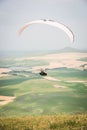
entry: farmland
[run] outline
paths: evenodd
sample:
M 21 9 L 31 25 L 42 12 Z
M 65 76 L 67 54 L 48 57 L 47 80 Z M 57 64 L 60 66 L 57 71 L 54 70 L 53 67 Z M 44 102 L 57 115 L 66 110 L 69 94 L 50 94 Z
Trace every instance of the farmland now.
M 86 112 L 87 108 L 87 101 L 86 103 L 87 95 L 87 88 L 86 75 L 85 71 L 76 71 L 71 69 L 69 70 L 56 70 L 56 73 L 54 70 L 48 71 L 49 75 L 53 77 L 58 77 L 58 81 L 53 81 L 45 79 L 42 77 L 41 76 L 32 74 L 32 77 L 23 77 L 17 76 L 5 77 L 5 78 L 0 80 L 0 83 L 2 87 L 0 89 L 0 93 L 5 96 L 11 96 L 16 97 L 13 102 L 10 103 L 6 105 L 0 107 L 0 116 L 13 116 L 17 115 L 21 116 L 28 115 L 42 115 L 49 114 L 68 113 L 82 113 Z M 65 86 L 65 88 L 61 87 L 59 88 L 53 87 L 56 85 Z M 80 81 L 78 81 L 77 76 L 78 74 L 78 77 Z M 73 75 L 70 77 L 71 73 Z M 63 82 L 62 80 L 63 77 Z M 74 72 L 74 76 L 73 74 Z M 76 78 L 75 76 L 76 74 Z M 83 76 L 84 74 L 84 78 Z M 69 77 L 69 81 L 68 79 Z
M 86 65 L 87 53 L 73 52 L 72 54 L 71 52 L 65 53 L 66 52 L 59 53 L 55 52 L 57 53 L 40 54 L 32 56 L 33 55 L 23 56 L 5 57 L 0 59 L 1 64 L 0 65 L 0 115 L 1 117 L 6 116 L 16 116 L 39 115 L 46 115 L 50 114 L 51 115 L 67 113 L 66 114 L 86 113 L 87 111 L 87 74 Z M 39 75 L 40 69 L 42 68 L 46 69 L 46 71 L 48 75 L 45 77 Z M 85 64 L 85 67 L 81 66 Z
M 23 55 L 7 55 L 2 57 L 1 55 L 0 60 L 0 130 L 38 130 L 45 130 L 43 129 L 52 130 L 71 130 L 75 129 L 76 130 L 86 130 L 87 128 L 87 53 L 85 52 L 55 52 L 43 53 L 38 53 Z M 47 76 L 42 76 L 39 74 L 42 67 L 47 72 Z

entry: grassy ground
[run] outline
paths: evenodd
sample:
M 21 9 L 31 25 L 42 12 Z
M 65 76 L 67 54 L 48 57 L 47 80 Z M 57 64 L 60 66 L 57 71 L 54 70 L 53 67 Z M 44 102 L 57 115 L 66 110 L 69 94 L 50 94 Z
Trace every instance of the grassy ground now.
M 31 116 L 27 117 L 29 116 L 25 117 L 14 117 L 0 118 L 0 130 L 87 130 L 87 114 L 83 114 L 79 115 L 55 115 L 51 116 L 53 115 L 49 116 L 50 115 L 46 116 Z

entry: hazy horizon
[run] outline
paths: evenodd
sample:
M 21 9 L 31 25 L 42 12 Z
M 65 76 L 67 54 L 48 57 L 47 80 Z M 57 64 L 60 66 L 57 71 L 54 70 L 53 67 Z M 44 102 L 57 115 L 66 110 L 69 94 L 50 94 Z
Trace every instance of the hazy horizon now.
M 23 50 L 25 49 L 21 50 L 15 50 L 17 49 L 13 50 L 0 50 L 0 52 L 42 52 L 51 51 L 55 51 L 68 50 L 74 50 L 83 51 L 87 51 L 87 48 L 78 48 L 72 47 L 66 46 L 68 47 L 64 47 L 56 49 L 47 49 L 49 48 L 45 49 L 40 49 L 32 50 L 34 49 L 30 50 L 29 49 Z

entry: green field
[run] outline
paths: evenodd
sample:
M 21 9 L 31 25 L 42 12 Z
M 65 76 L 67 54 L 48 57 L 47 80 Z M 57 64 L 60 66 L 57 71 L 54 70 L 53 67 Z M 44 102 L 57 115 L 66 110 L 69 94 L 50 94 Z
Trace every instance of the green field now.
M 45 56 L 45 58 L 47 58 L 45 53 L 43 53 L 39 52 L 36 56 L 36 52 L 34 55 L 34 60 L 31 54 L 29 55 L 20 56 L 20 55 L 16 56 L 10 55 L 5 57 L 0 58 L 0 68 L 8 68 L 12 70 L 11 72 L 5 73 L 3 74 L 8 74 L 8 76 L 0 77 L 0 96 L 10 96 L 17 97 L 13 100 L 14 101 L 7 104 L 0 106 L 0 117 L 6 117 L 11 116 L 9 117 L 18 116 L 35 116 L 40 115 L 38 116 L 45 115 L 68 114 L 80 114 L 87 113 L 87 70 L 80 69 L 74 68 L 62 67 L 51 69 L 46 69 L 47 75 L 47 77 L 51 77 L 57 80 L 51 80 L 47 79 L 42 76 L 39 75 L 39 72 L 35 73 L 31 72 L 32 67 L 41 66 L 47 65 L 52 62 L 61 62 L 62 64 L 62 59 L 63 57 L 62 53 L 58 53 L 59 56 L 61 56 L 60 59 L 57 56 L 55 60 L 53 59 L 46 60 L 43 56 Z M 81 56 L 84 58 L 80 58 L 79 53 L 77 53 L 78 57 L 77 61 L 79 62 L 79 60 L 83 62 L 87 60 L 86 55 L 87 54 L 81 53 Z M 70 52 L 63 56 L 67 56 L 66 57 L 67 62 L 68 62 L 67 58 L 70 59 Z M 0 102 L 3 102 L 3 99 L 0 99 Z M 72 55 L 76 55 L 73 52 Z M 51 53 L 52 52 L 48 53 L 50 55 Z M 40 56 L 39 58 L 37 57 Z
M 31 56 L 9 56 L 2 58 L 0 58 L 0 69 L 11 69 L 11 71 L 9 72 L 4 72 L 0 74 L 0 103 L 2 103 L 6 100 L 1 97 L 2 96 L 8 96 L 4 98 L 7 98 L 11 96 L 16 98 L 13 101 L 3 105 L 0 105 L 0 130 L 87 130 L 87 69 L 80 66 L 77 68 L 69 68 L 69 66 L 50 69 L 48 68 L 46 69 L 47 75 L 46 77 L 39 75 L 39 70 L 38 72 L 34 72 L 32 71 L 32 67 L 42 66 L 49 65 L 52 61 L 52 63 L 55 62 L 62 63 L 62 59 L 58 57 L 50 59 L 50 56 L 47 60 L 41 57 L 36 57 L 39 56 L 44 56 L 45 54 L 44 52 L 43 54 L 39 54 L 36 56 L 34 53 L 34 60 Z M 81 54 L 82 58 L 79 56 L 77 60 L 77 62 L 81 61 L 83 66 L 87 60 L 87 58 L 85 55 Z M 67 59 L 72 59 L 68 56 L 70 55 L 68 52 L 67 54 L 63 56 L 66 56 L 66 62 L 64 63 L 69 63 Z M 62 56 L 63 53 L 59 53 L 60 56 Z M 31 59 L 26 59 L 29 57 Z
M 16 97 L 13 102 L 3 106 L 0 106 L 0 116 L 17 116 L 38 115 L 46 115 L 50 114 L 52 115 L 62 113 L 70 114 L 77 113 L 86 113 L 87 111 L 87 75 L 86 71 L 71 69 L 61 68 L 63 69 L 58 69 L 48 70 L 48 75 L 59 79 L 59 81 L 52 81 L 45 79 L 41 76 L 39 74 L 27 73 L 28 77 L 18 76 L 12 76 L 1 78 L 0 79 L 0 95 L 11 96 L 16 96 Z M 53 86 L 57 85 L 64 86 L 67 88 L 56 88 Z M 75 82 L 75 80 L 84 80 L 84 82 Z M 24 76 L 25 74 L 27 72 L 24 72 Z M 23 76 L 23 72 L 21 72 L 22 74 Z M 70 82 L 73 81 L 74 79 L 74 82 Z

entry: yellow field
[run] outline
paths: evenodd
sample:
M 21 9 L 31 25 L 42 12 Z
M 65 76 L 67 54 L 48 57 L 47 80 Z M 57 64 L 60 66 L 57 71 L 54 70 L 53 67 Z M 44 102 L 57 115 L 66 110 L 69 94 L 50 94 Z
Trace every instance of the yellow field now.
M 51 115 L 45 116 L 36 116 L 20 117 L 6 117 L 6 118 L 4 117 L 0 118 L 0 130 L 87 130 L 87 114 L 83 114 L 79 115 L 80 114 L 76 115 L 55 115 L 51 116 L 53 115 L 49 116 Z

